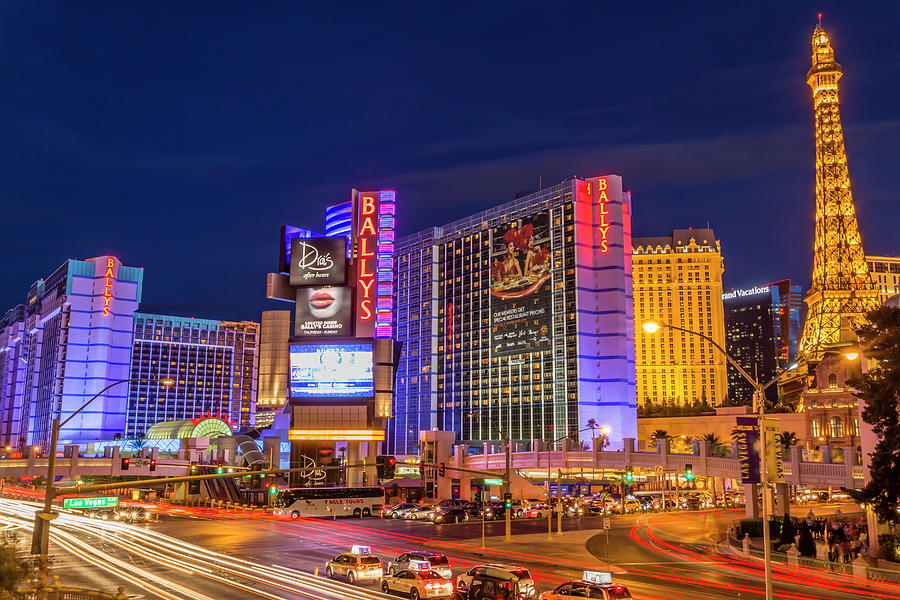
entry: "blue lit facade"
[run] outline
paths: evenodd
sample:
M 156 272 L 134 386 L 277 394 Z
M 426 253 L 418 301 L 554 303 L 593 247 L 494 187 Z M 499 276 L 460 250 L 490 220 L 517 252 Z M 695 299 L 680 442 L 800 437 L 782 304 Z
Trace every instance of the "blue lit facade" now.
M 141 437 L 153 425 L 162 421 L 175 421 L 213 415 L 225 421 L 235 430 L 249 428 L 255 420 L 258 369 L 259 322 L 237 322 L 137 313 L 134 318 L 133 351 L 131 355 L 131 377 L 142 381 L 135 381 L 130 385 L 125 437 Z M 161 387 L 153 379 L 173 379 L 173 386 Z
M 7 312 L 0 323 L 0 443 L 17 446 L 22 439 L 25 444 L 47 447 L 52 418 L 66 419 L 86 401 L 112 383 L 129 377 L 134 313 L 142 297 L 143 269 L 125 266 L 113 256 L 102 256 L 85 260 L 69 260 L 48 277 L 37 281 L 28 292 L 25 303 Z M 128 385 L 122 384 L 109 390 L 76 416 L 60 432 L 60 440 L 71 441 L 105 439 L 125 430 Z
M 513 440 L 555 440 L 568 434 L 588 442 L 593 432 L 579 432 L 592 419 L 613 440 L 636 436 L 634 333 L 631 269 L 631 194 L 622 190 L 620 177 L 613 175 L 587 179 L 573 178 L 452 223 L 404 237 L 397 242 L 397 338 L 402 344 L 387 452 L 400 455 L 416 453 L 420 429 L 456 430 L 458 441 L 475 445 L 507 436 Z M 520 308 L 507 309 L 493 287 L 505 240 L 518 238 L 522 254 L 533 250 L 521 237 L 541 230 L 540 246 L 549 267 L 549 278 L 528 310 L 540 317 L 519 319 L 529 325 L 513 331 L 499 320 Z M 521 348 L 498 350 L 498 339 L 523 338 L 516 342 Z

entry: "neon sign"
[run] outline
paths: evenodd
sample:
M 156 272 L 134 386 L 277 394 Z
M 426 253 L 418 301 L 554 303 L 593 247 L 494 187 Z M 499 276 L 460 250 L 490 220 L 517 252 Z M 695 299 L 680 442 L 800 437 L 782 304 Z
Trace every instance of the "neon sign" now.
M 366 337 L 372 335 L 374 331 L 375 270 L 377 238 L 377 200 L 374 194 L 364 193 L 359 196 L 359 215 L 357 235 L 358 250 L 357 259 L 357 307 L 356 314 L 357 328 L 356 335 Z
M 356 203 L 356 291 L 355 307 L 356 337 L 392 337 L 392 331 L 394 294 L 393 281 L 393 270 L 395 193 L 391 191 L 361 192 Z
M 114 268 L 115 266 L 115 259 L 111 257 L 107 257 L 107 267 L 104 276 L 104 288 L 103 297 L 104 301 L 103 312 L 102 311 L 103 316 L 110 316 L 111 301 L 113 297 L 111 289 L 115 278 Z
M 609 199 L 607 195 L 608 183 L 607 178 L 599 178 L 597 181 L 599 193 L 597 200 L 599 208 L 599 222 L 597 229 L 600 233 L 601 237 L 600 242 L 600 252 L 604 254 L 609 251 L 609 245 L 608 234 L 610 227 L 610 223 L 606 220 L 609 213 L 607 205 Z M 588 195 L 591 191 L 589 182 L 588 181 Z

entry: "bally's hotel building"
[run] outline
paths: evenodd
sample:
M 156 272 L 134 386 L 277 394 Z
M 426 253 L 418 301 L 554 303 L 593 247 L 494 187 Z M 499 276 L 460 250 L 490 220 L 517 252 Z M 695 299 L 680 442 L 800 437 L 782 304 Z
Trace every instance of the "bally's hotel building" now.
M 634 337 L 631 267 L 631 198 L 618 175 L 569 179 L 460 220 L 398 239 L 396 252 L 397 338 L 402 344 L 387 452 L 399 455 L 416 454 L 419 430 L 454 430 L 460 443 L 475 445 L 489 441 L 557 440 L 567 435 L 585 442 L 603 433 L 613 440 L 636 436 Z M 598 429 L 583 431 L 592 418 Z

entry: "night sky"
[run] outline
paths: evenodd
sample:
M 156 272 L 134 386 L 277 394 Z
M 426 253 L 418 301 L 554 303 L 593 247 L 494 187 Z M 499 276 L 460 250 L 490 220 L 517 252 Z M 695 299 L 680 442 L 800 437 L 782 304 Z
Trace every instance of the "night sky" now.
M 810 60 L 810 37 L 820 9 L 843 68 L 842 108 L 852 181 L 867 253 L 900 254 L 897 166 L 900 162 L 900 2 L 562 2 L 321 3 L 303 2 L 37 2 L 25 0 L 0 3 L 0 125 L 3 131 L 2 218 L 0 312 L 24 300 L 28 286 L 67 260 L 114 253 L 127 265 L 146 267 L 142 311 L 235 320 L 259 318 L 259 310 L 288 306 L 264 299 L 265 274 L 277 267 L 278 229 L 284 223 L 321 230 L 324 205 L 348 200 L 350 189 L 397 189 L 399 230 L 404 234 L 464 216 L 567 177 L 619 173 L 633 193 L 635 236 L 665 235 L 675 228 L 712 226 L 723 243 L 726 287 L 742 287 L 790 277 L 808 286 L 811 263 L 813 196 L 812 107 L 805 76 Z

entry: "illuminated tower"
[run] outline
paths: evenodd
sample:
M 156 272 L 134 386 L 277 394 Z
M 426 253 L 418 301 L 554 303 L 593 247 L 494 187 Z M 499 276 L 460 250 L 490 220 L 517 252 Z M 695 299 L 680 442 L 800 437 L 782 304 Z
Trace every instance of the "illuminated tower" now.
M 801 352 L 808 352 L 807 359 L 818 359 L 827 345 L 847 340 L 866 312 L 878 307 L 878 294 L 869 273 L 856 217 L 848 169 L 839 109 L 839 81 L 843 72 L 820 21 L 812 34 L 812 64 L 806 80 L 812 90 L 815 118 L 816 168 L 816 204 L 814 258 L 811 287 L 805 300 L 808 308 L 801 344 Z

